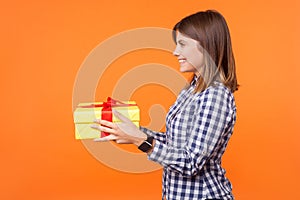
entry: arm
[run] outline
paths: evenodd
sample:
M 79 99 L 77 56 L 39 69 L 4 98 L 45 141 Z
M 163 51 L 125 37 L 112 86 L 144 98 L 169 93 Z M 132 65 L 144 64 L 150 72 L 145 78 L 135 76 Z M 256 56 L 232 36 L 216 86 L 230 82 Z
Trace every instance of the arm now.
M 209 89 L 203 92 L 205 93 L 200 95 L 198 100 L 199 106 L 195 114 L 190 137 L 186 141 L 186 143 L 183 148 L 179 149 L 156 140 L 155 145 L 152 151 L 149 155 L 150 160 L 160 163 L 161 165 L 179 173 L 185 176 L 192 176 L 199 172 L 215 150 L 220 145 L 221 139 L 226 130 L 226 125 L 233 116 L 233 112 L 230 111 L 228 104 L 230 101 L 229 94 L 226 94 L 222 89 L 213 90 L 215 89 Z

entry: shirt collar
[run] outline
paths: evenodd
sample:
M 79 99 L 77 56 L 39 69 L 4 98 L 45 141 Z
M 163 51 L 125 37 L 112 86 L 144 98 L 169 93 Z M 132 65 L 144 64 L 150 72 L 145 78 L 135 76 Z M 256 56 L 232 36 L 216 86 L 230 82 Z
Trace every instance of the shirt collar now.
M 191 86 L 195 86 L 198 80 L 198 78 L 195 74 L 191 82 L 190 83 Z

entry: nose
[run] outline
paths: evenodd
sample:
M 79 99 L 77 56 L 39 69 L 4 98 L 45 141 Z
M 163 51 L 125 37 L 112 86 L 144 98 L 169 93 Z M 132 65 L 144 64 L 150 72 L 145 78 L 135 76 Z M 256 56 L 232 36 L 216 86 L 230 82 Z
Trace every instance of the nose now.
M 180 53 L 179 52 L 177 45 L 174 51 L 173 50 L 173 55 L 177 57 L 178 57 Z

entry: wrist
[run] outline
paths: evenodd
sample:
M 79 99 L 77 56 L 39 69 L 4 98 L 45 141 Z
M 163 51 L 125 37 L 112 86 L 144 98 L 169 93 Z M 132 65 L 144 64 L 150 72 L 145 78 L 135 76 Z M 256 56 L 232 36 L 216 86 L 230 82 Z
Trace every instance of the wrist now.
M 147 139 L 147 135 L 146 134 L 141 137 L 135 137 L 132 143 L 138 147 L 139 146 Z
M 147 138 L 135 138 L 135 141 L 134 139 L 133 144 L 137 146 L 137 147 L 141 145 L 146 139 Z

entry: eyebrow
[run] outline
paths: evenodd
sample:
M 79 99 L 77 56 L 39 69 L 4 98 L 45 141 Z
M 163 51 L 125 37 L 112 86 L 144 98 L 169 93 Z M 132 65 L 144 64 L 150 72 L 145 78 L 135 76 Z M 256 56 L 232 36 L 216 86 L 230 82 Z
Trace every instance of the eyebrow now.
M 186 43 L 186 41 L 181 39 L 176 42 L 178 43 Z

